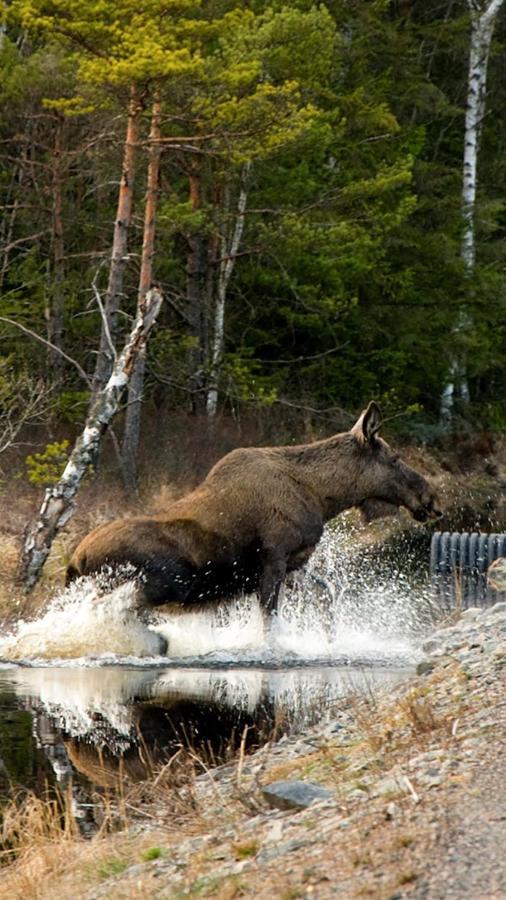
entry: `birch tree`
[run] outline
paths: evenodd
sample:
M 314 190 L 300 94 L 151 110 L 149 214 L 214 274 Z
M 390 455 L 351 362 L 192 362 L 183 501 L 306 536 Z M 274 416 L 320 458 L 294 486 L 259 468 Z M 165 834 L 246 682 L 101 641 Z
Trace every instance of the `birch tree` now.
M 98 393 L 89 410 L 84 429 L 75 444 L 63 473 L 58 482 L 46 490 L 45 497 L 36 520 L 27 528 L 20 557 L 19 576 L 27 591 L 31 591 L 39 579 L 53 542 L 59 531 L 66 525 L 74 511 L 74 499 L 84 475 L 96 461 L 102 437 L 117 411 L 123 393 L 131 377 L 138 355 L 143 352 L 151 330 L 154 325 L 162 304 L 162 294 L 156 289 L 151 289 L 139 304 L 135 322 L 123 350 L 114 364 L 112 373 L 103 389 Z
M 221 255 L 218 274 L 214 312 L 213 333 L 211 351 L 211 358 L 209 382 L 210 386 L 207 393 L 206 406 L 207 415 L 212 418 L 216 415 L 218 400 L 218 382 L 220 369 L 223 356 L 225 333 L 225 313 L 227 290 L 237 256 L 244 228 L 248 189 L 248 182 L 251 169 L 251 162 L 247 162 L 242 167 L 236 213 L 231 235 L 225 233 L 221 235 L 220 247 Z
M 462 207 L 463 229 L 461 248 L 461 256 L 467 276 L 471 277 L 474 273 L 476 257 L 475 219 L 481 127 L 486 112 L 487 72 L 494 27 L 499 12 L 505 0 L 467 0 L 471 21 L 470 51 L 469 56 L 462 178 Z M 465 360 L 454 356 L 450 364 L 447 380 L 441 396 L 441 416 L 444 422 L 452 418 L 456 396 L 467 404 L 469 400 L 468 374 Z M 454 331 L 457 336 L 471 326 L 470 316 L 465 310 L 461 310 Z

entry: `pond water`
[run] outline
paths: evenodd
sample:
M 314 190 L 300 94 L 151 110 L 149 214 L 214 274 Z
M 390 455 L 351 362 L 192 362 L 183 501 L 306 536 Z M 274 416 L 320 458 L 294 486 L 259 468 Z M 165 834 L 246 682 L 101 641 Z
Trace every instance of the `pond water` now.
M 149 616 L 138 608 L 135 586 L 130 582 L 113 588 L 88 577 L 61 593 L 35 621 L 20 621 L 11 632 L 0 638 L 0 795 L 6 796 L 10 786 L 19 785 L 41 792 L 47 784 L 71 789 L 77 816 L 93 828 L 93 792 L 116 787 L 121 779 L 141 782 L 181 747 L 191 747 L 212 763 L 231 757 L 245 734 L 248 747 L 331 716 L 334 702 L 346 694 L 387 684 L 407 676 L 416 662 L 421 635 L 425 634 L 433 615 L 430 593 L 413 574 L 407 558 L 401 571 L 389 562 L 384 570 L 363 556 L 359 560 L 347 551 L 347 543 L 335 531 L 326 534 L 308 569 L 286 588 L 278 616 L 267 620 L 254 597 L 246 597 L 207 612 L 176 615 L 161 611 Z

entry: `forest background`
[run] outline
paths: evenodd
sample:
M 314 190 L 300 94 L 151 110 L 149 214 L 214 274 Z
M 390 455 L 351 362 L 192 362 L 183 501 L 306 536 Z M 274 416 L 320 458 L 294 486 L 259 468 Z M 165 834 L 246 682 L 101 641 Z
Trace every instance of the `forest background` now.
M 90 401 L 105 384 L 138 307 L 154 283 L 165 299 L 145 353 L 138 357 L 125 403 L 101 456 L 132 491 L 139 478 L 138 465 L 175 454 L 197 478 L 214 458 L 239 443 L 301 439 L 346 428 L 369 399 L 379 400 L 397 438 L 432 443 L 469 431 L 501 433 L 506 429 L 506 314 L 504 253 L 506 229 L 506 91 L 505 68 L 506 6 L 499 0 L 331 0 L 327 3 L 214 0 L 122 0 L 14 0 L 4 8 L 0 55 L 0 464 L 15 457 L 35 485 L 53 481 L 85 420 Z M 477 169 L 464 162 L 464 149 L 471 149 Z

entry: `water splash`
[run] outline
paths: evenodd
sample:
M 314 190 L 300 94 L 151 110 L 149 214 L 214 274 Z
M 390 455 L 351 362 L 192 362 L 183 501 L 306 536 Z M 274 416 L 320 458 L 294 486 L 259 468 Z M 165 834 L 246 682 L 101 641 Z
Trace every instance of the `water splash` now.
M 350 659 L 381 662 L 412 661 L 420 633 L 426 629 L 432 614 L 430 592 L 413 581 L 409 556 L 405 558 L 402 567 L 380 564 L 367 552 L 358 553 L 354 535 L 342 528 L 327 529 L 305 572 L 297 574 L 284 589 L 278 616 L 268 622 L 255 597 L 244 597 L 201 613 L 172 614 L 161 609 L 147 621 L 139 608 L 135 583 L 126 582 L 104 593 L 103 584 L 91 577 L 79 580 L 61 593 L 38 619 L 30 622 L 20 621 L 9 636 L 0 641 L 0 660 L 31 663 L 43 660 L 63 664 L 67 661 L 88 665 L 119 663 L 133 665 L 152 664 L 154 656 L 160 663 L 169 661 L 188 665 L 204 659 L 208 664 L 295 664 L 310 661 L 346 662 Z M 162 660 L 159 655 L 166 643 L 168 656 Z
M 214 609 L 198 613 L 163 613 L 163 607 L 154 619 L 154 629 L 167 641 L 168 653 L 171 659 L 196 658 L 213 653 L 217 661 L 223 656 L 233 651 L 234 655 L 247 656 L 260 653 L 265 645 L 267 628 L 265 617 L 257 600 L 254 596 L 238 598 L 227 603 L 220 604 Z
M 101 584 L 92 578 L 83 578 L 71 585 L 53 600 L 45 612 L 38 618 L 32 621 L 21 620 L 7 637 L 0 640 L 0 659 L 11 661 L 27 661 L 35 659 L 67 660 L 85 657 L 99 657 L 110 658 L 116 656 L 154 657 L 161 649 L 160 637 L 141 621 L 138 614 L 137 591 L 134 582 L 126 582 L 104 595 Z

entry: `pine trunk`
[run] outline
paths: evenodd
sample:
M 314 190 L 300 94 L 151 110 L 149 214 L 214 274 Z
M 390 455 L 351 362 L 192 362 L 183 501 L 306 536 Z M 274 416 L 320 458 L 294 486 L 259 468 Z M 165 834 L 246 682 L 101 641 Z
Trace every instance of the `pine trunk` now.
M 188 235 L 189 252 L 187 259 L 187 285 L 188 317 L 194 342 L 189 354 L 189 367 L 190 371 L 189 384 L 191 395 L 192 410 L 197 413 L 205 411 L 208 349 L 208 316 L 209 250 L 207 233 L 197 230 Z M 200 172 L 196 167 L 189 176 L 190 200 L 193 211 L 197 212 L 202 206 L 202 189 Z
M 64 262 L 65 249 L 64 244 L 63 219 L 63 172 L 62 168 L 63 136 L 63 117 L 59 117 L 56 126 L 53 153 L 52 178 L 53 214 L 52 254 L 53 258 L 52 273 L 52 283 L 50 292 L 51 302 L 47 317 L 47 332 L 48 340 L 56 347 L 62 350 L 63 342 L 64 296 L 64 283 L 65 279 Z M 53 375 L 57 377 L 61 373 L 62 363 L 62 357 L 59 352 L 49 349 L 49 362 Z
M 160 138 L 161 102 L 158 97 L 154 99 L 149 139 L 150 143 L 150 155 L 148 168 L 142 252 L 138 294 L 138 302 L 141 306 L 153 281 L 153 261 L 155 245 L 156 218 L 159 189 L 159 176 L 161 147 Z M 133 492 L 136 488 L 137 472 L 136 463 L 140 432 L 145 365 L 145 350 L 143 349 L 138 355 L 128 390 L 128 399 L 122 449 L 123 475 L 126 489 Z
M 55 537 L 74 513 L 74 499 L 84 475 L 96 461 L 102 436 L 116 413 L 123 392 L 131 377 L 137 357 L 143 351 L 150 332 L 157 318 L 162 302 L 162 294 L 153 288 L 139 306 L 135 323 L 125 347 L 116 362 L 109 380 L 92 402 L 82 434 L 77 440 L 61 478 L 54 486 L 48 488 L 37 518 L 27 529 L 22 549 L 19 568 L 19 578 L 24 584 L 26 591 L 32 590 L 39 578 Z
M 119 190 L 107 289 L 105 297 L 104 309 L 106 322 L 102 324 L 99 348 L 93 380 L 93 393 L 96 394 L 103 386 L 109 377 L 113 363 L 111 343 L 115 343 L 117 315 L 123 292 L 124 271 L 127 260 L 128 244 L 128 234 L 131 221 L 133 202 L 133 192 L 141 107 L 137 89 L 132 86 L 128 114 L 127 129 L 124 146 L 121 178 Z

